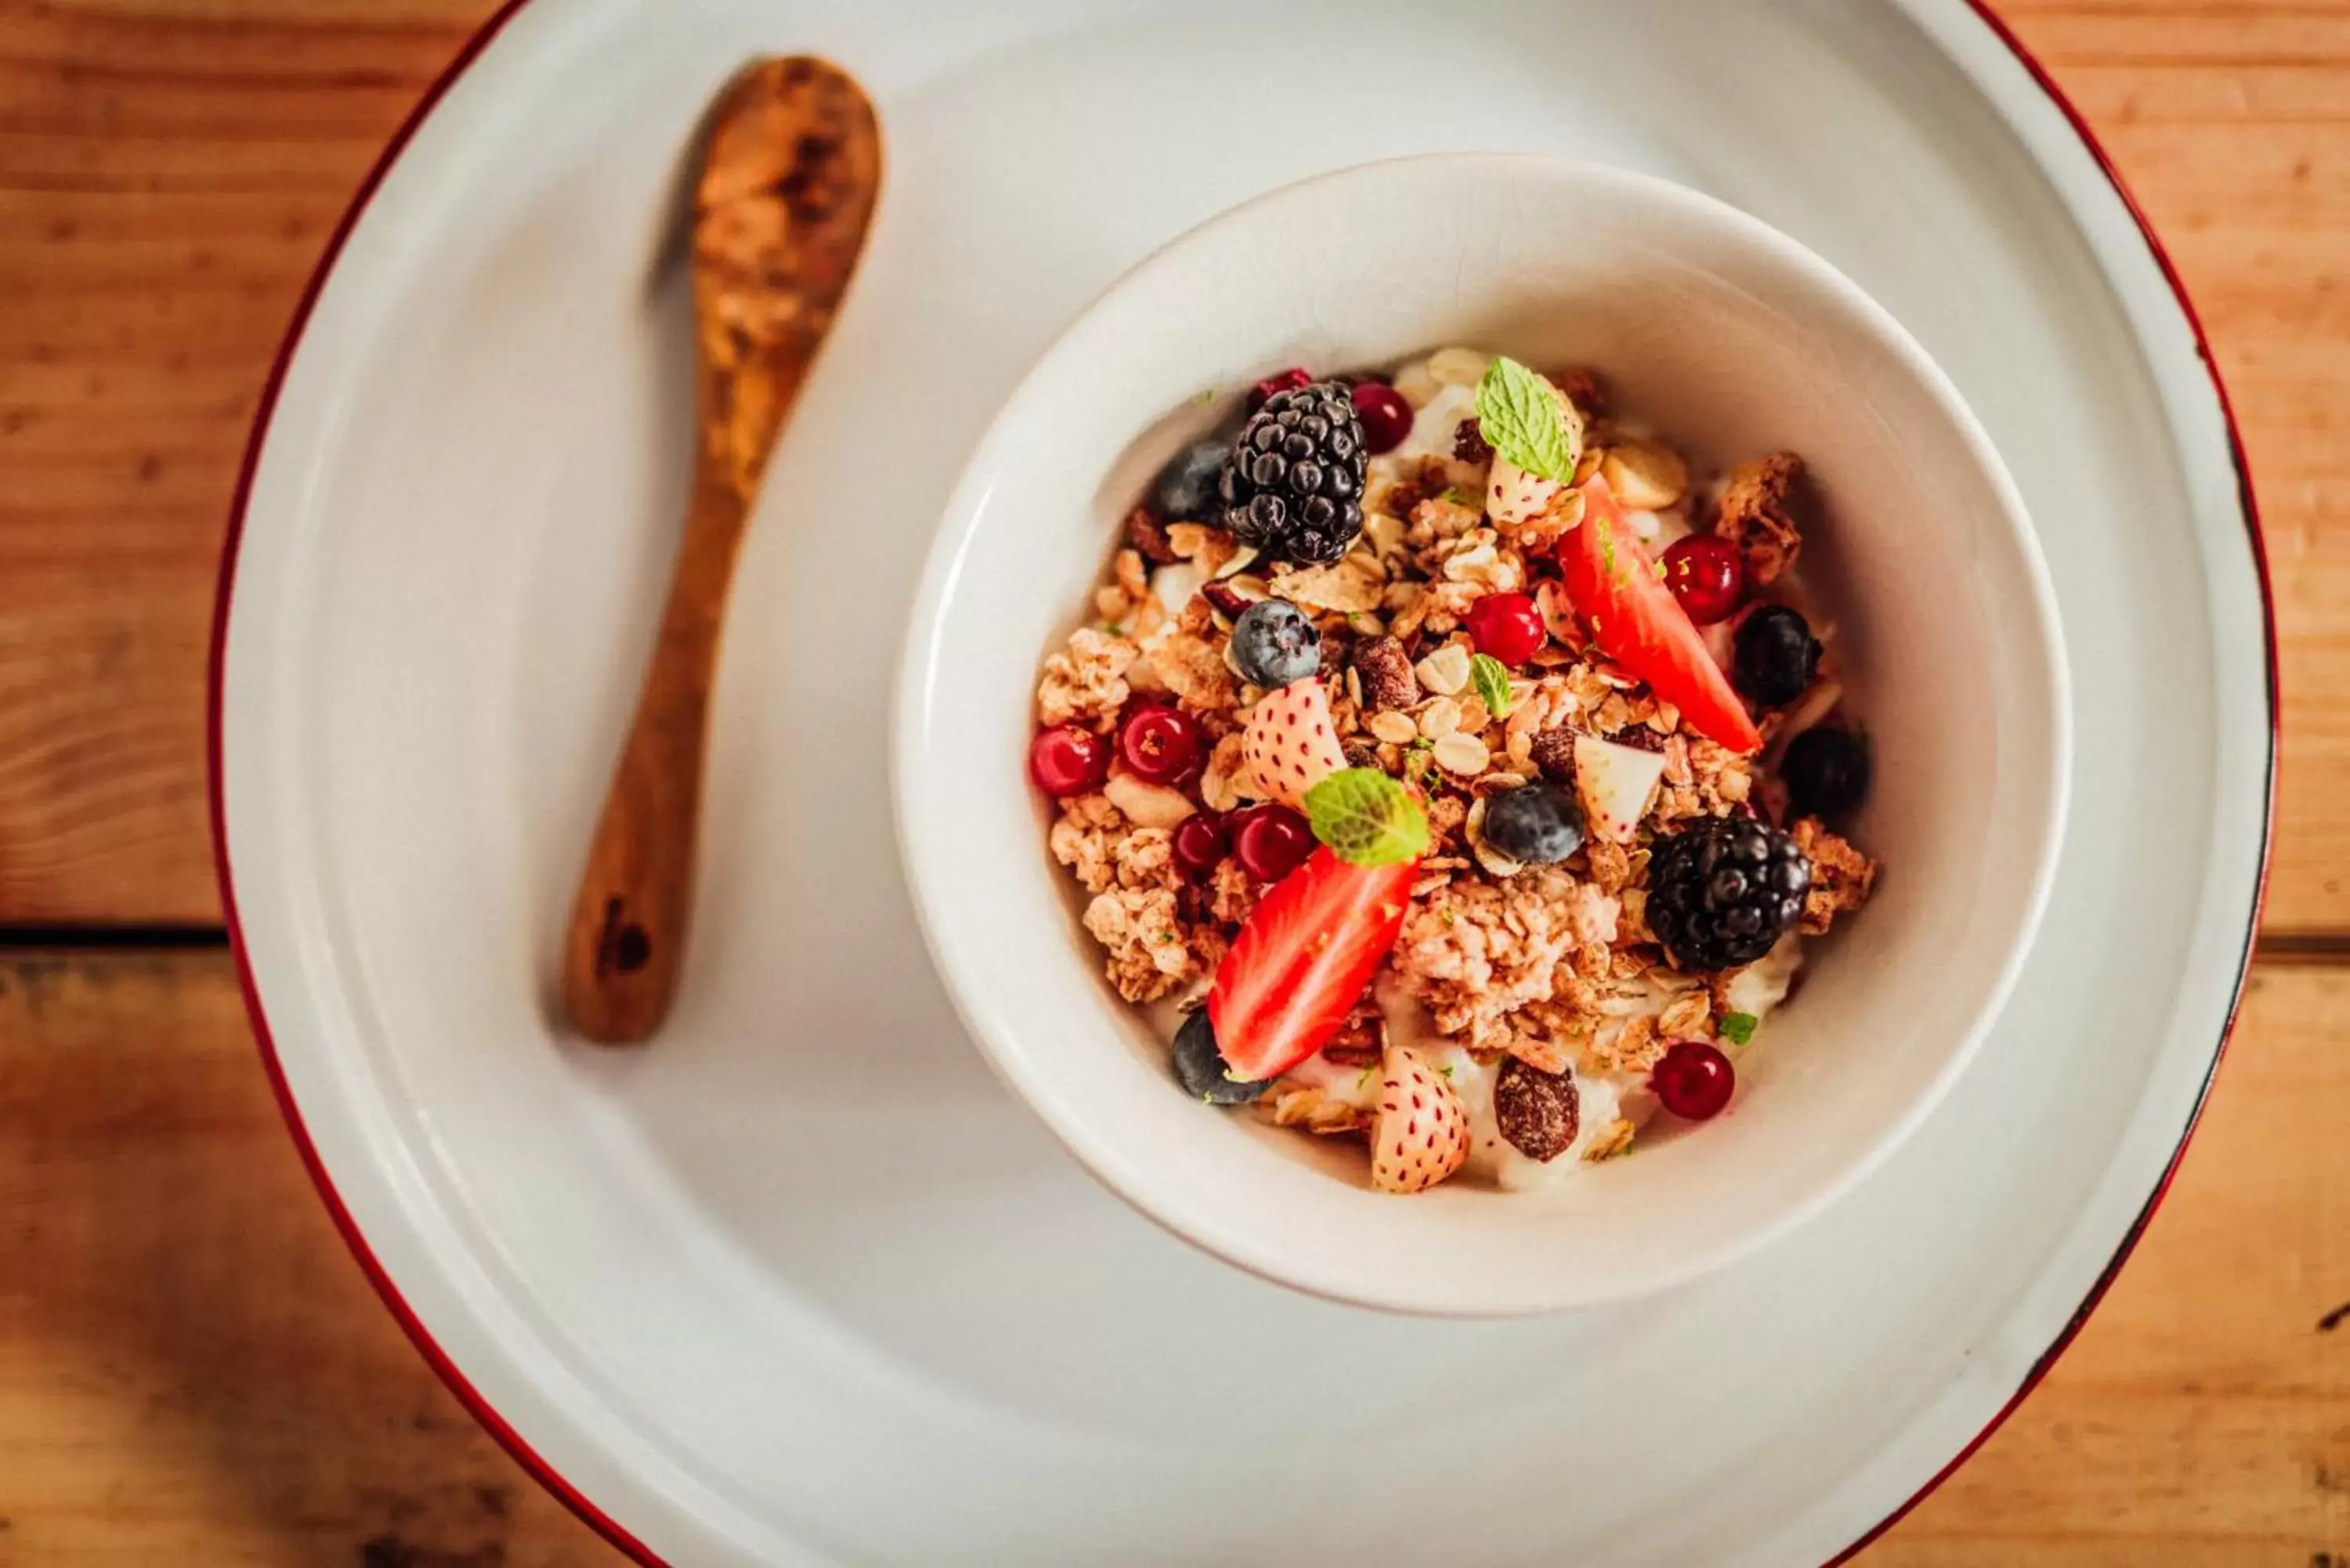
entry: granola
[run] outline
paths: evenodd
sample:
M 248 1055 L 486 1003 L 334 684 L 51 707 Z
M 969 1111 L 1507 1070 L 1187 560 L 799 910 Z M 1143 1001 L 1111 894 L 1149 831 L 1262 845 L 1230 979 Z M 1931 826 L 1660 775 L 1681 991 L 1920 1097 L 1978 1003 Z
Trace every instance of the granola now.
M 1168 1028 L 1204 1004 L 1175 1051 L 1178 1077 L 1281 1127 L 1366 1140 L 1374 1185 L 1412 1191 L 1462 1171 L 1501 1188 L 1530 1187 L 1626 1154 L 1660 1106 L 1691 1121 L 1721 1108 L 1760 1021 L 1785 1000 L 1812 939 L 1866 905 L 1879 867 L 1835 830 L 1866 775 L 1865 742 L 1844 712 L 1829 627 L 1793 680 L 1794 701 L 1742 701 L 1746 618 L 1809 608 L 1791 574 L 1818 510 L 1797 456 L 1774 452 L 1712 479 L 1669 443 L 1601 405 L 1597 373 L 1580 369 L 1548 382 L 1513 362 L 1449 348 L 1355 388 L 1292 372 L 1267 383 L 1245 423 L 1193 443 L 1131 513 L 1085 625 L 1043 662 L 1030 767 L 1055 806 L 1046 845 L 1082 892 L 1080 917 L 1114 988 Z M 1820 729 L 1799 751 L 1820 780 L 1776 765 L 1796 733 Z

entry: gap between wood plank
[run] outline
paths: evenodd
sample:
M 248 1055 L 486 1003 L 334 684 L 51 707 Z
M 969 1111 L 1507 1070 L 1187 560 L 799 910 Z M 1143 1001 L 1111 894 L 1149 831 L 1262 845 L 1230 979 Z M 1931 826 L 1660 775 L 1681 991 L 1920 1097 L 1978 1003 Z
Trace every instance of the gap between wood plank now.
M 220 926 L 168 923 L 118 926 L 0 924 L 0 954 L 14 950 L 107 952 L 163 950 L 216 950 L 227 947 L 226 930 Z M 2300 930 L 2266 933 L 2257 941 L 2255 964 L 2303 967 L 2350 966 L 2350 931 Z

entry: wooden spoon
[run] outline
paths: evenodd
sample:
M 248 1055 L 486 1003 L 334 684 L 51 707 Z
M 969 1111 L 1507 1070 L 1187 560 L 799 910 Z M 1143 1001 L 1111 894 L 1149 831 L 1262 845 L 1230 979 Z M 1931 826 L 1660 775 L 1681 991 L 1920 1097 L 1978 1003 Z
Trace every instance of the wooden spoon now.
M 879 190 L 882 157 L 875 109 L 858 83 L 836 66 L 808 56 L 759 61 L 739 73 L 715 106 L 694 202 L 691 258 L 697 342 L 697 449 L 691 497 L 657 644 L 573 906 L 559 987 L 563 1009 L 581 1034 L 608 1044 L 642 1042 L 660 1026 L 677 988 L 691 912 L 706 725 L 724 605 L 743 533 L 775 441 L 803 387 L 859 257 Z

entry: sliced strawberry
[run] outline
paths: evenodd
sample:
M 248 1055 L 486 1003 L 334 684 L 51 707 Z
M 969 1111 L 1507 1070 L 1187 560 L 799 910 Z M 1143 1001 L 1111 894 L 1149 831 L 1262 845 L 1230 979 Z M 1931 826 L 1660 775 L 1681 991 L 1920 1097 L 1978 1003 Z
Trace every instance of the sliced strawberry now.
M 1599 649 L 1679 710 L 1683 718 L 1702 734 L 1739 753 L 1760 750 L 1761 736 L 1700 633 L 1680 607 L 1630 531 L 1604 480 L 1594 478 L 1584 486 L 1585 512 L 1582 524 L 1559 541 L 1558 553 L 1568 593 Z
M 1209 1018 L 1234 1077 L 1259 1082 L 1277 1076 L 1315 1054 L 1336 1033 L 1400 934 L 1418 862 L 1376 867 L 1355 866 L 1324 846 L 1276 885 L 1257 905 L 1217 971 L 1208 1000 Z

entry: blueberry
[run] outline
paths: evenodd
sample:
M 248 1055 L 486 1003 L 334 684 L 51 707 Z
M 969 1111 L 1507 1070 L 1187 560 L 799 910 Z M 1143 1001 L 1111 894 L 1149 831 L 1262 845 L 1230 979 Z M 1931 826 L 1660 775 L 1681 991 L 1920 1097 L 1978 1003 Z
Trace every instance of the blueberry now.
M 1733 677 L 1736 686 L 1748 698 L 1762 707 L 1779 707 L 1793 701 L 1810 687 L 1822 650 L 1801 614 L 1784 606 L 1772 605 L 1756 609 L 1739 627 L 1734 641 Z
M 1245 1082 L 1233 1079 L 1218 1046 L 1207 1010 L 1204 1006 L 1190 1013 L 1179 1030 L 1172 1045 L 1172 1059 L 1177 1076 L 1188 1095 L 1215 1106 L 1243 1105 L 1260 1097 L 1269 1086 L 1269 1081 Z
M 1564 791 L 1549 784 L 1531 784 L 1496 794 L 1485 799 L 1482 832 L 1486 843 L 1504 856 L 1526 864 L 1555 864 L 1567 859 L 1584 843 L 1584 817 L 1578 804 Z
M 1235 621 L 1232 638 L 1233 659 L 1244 679 L 1260 687 L 1276 689 L 1315 674 L 1319 669 L 1321 637 L 1312 621 L 1295 607 L 1284 601 L 1267 599 L 1250 605 Z
M 1159 472 L 1151 485 L 1151 507 L 1162 521 L 1205 521 L 1217 517 L 1222 509 L 1218 493 L 1218 478 L 1230 448 L 1228 441 L 1211 436 L 1193 442 L 1178 452 Z
M 1869 752 L 1865 739 L 1844 729 L 1814 728 L 1797 736 L 1789 745 L 1780 769 L 1795 812 L 1801 815 L 1833 816 L 1856 807 L 1866 793 L 1871 769 Z

